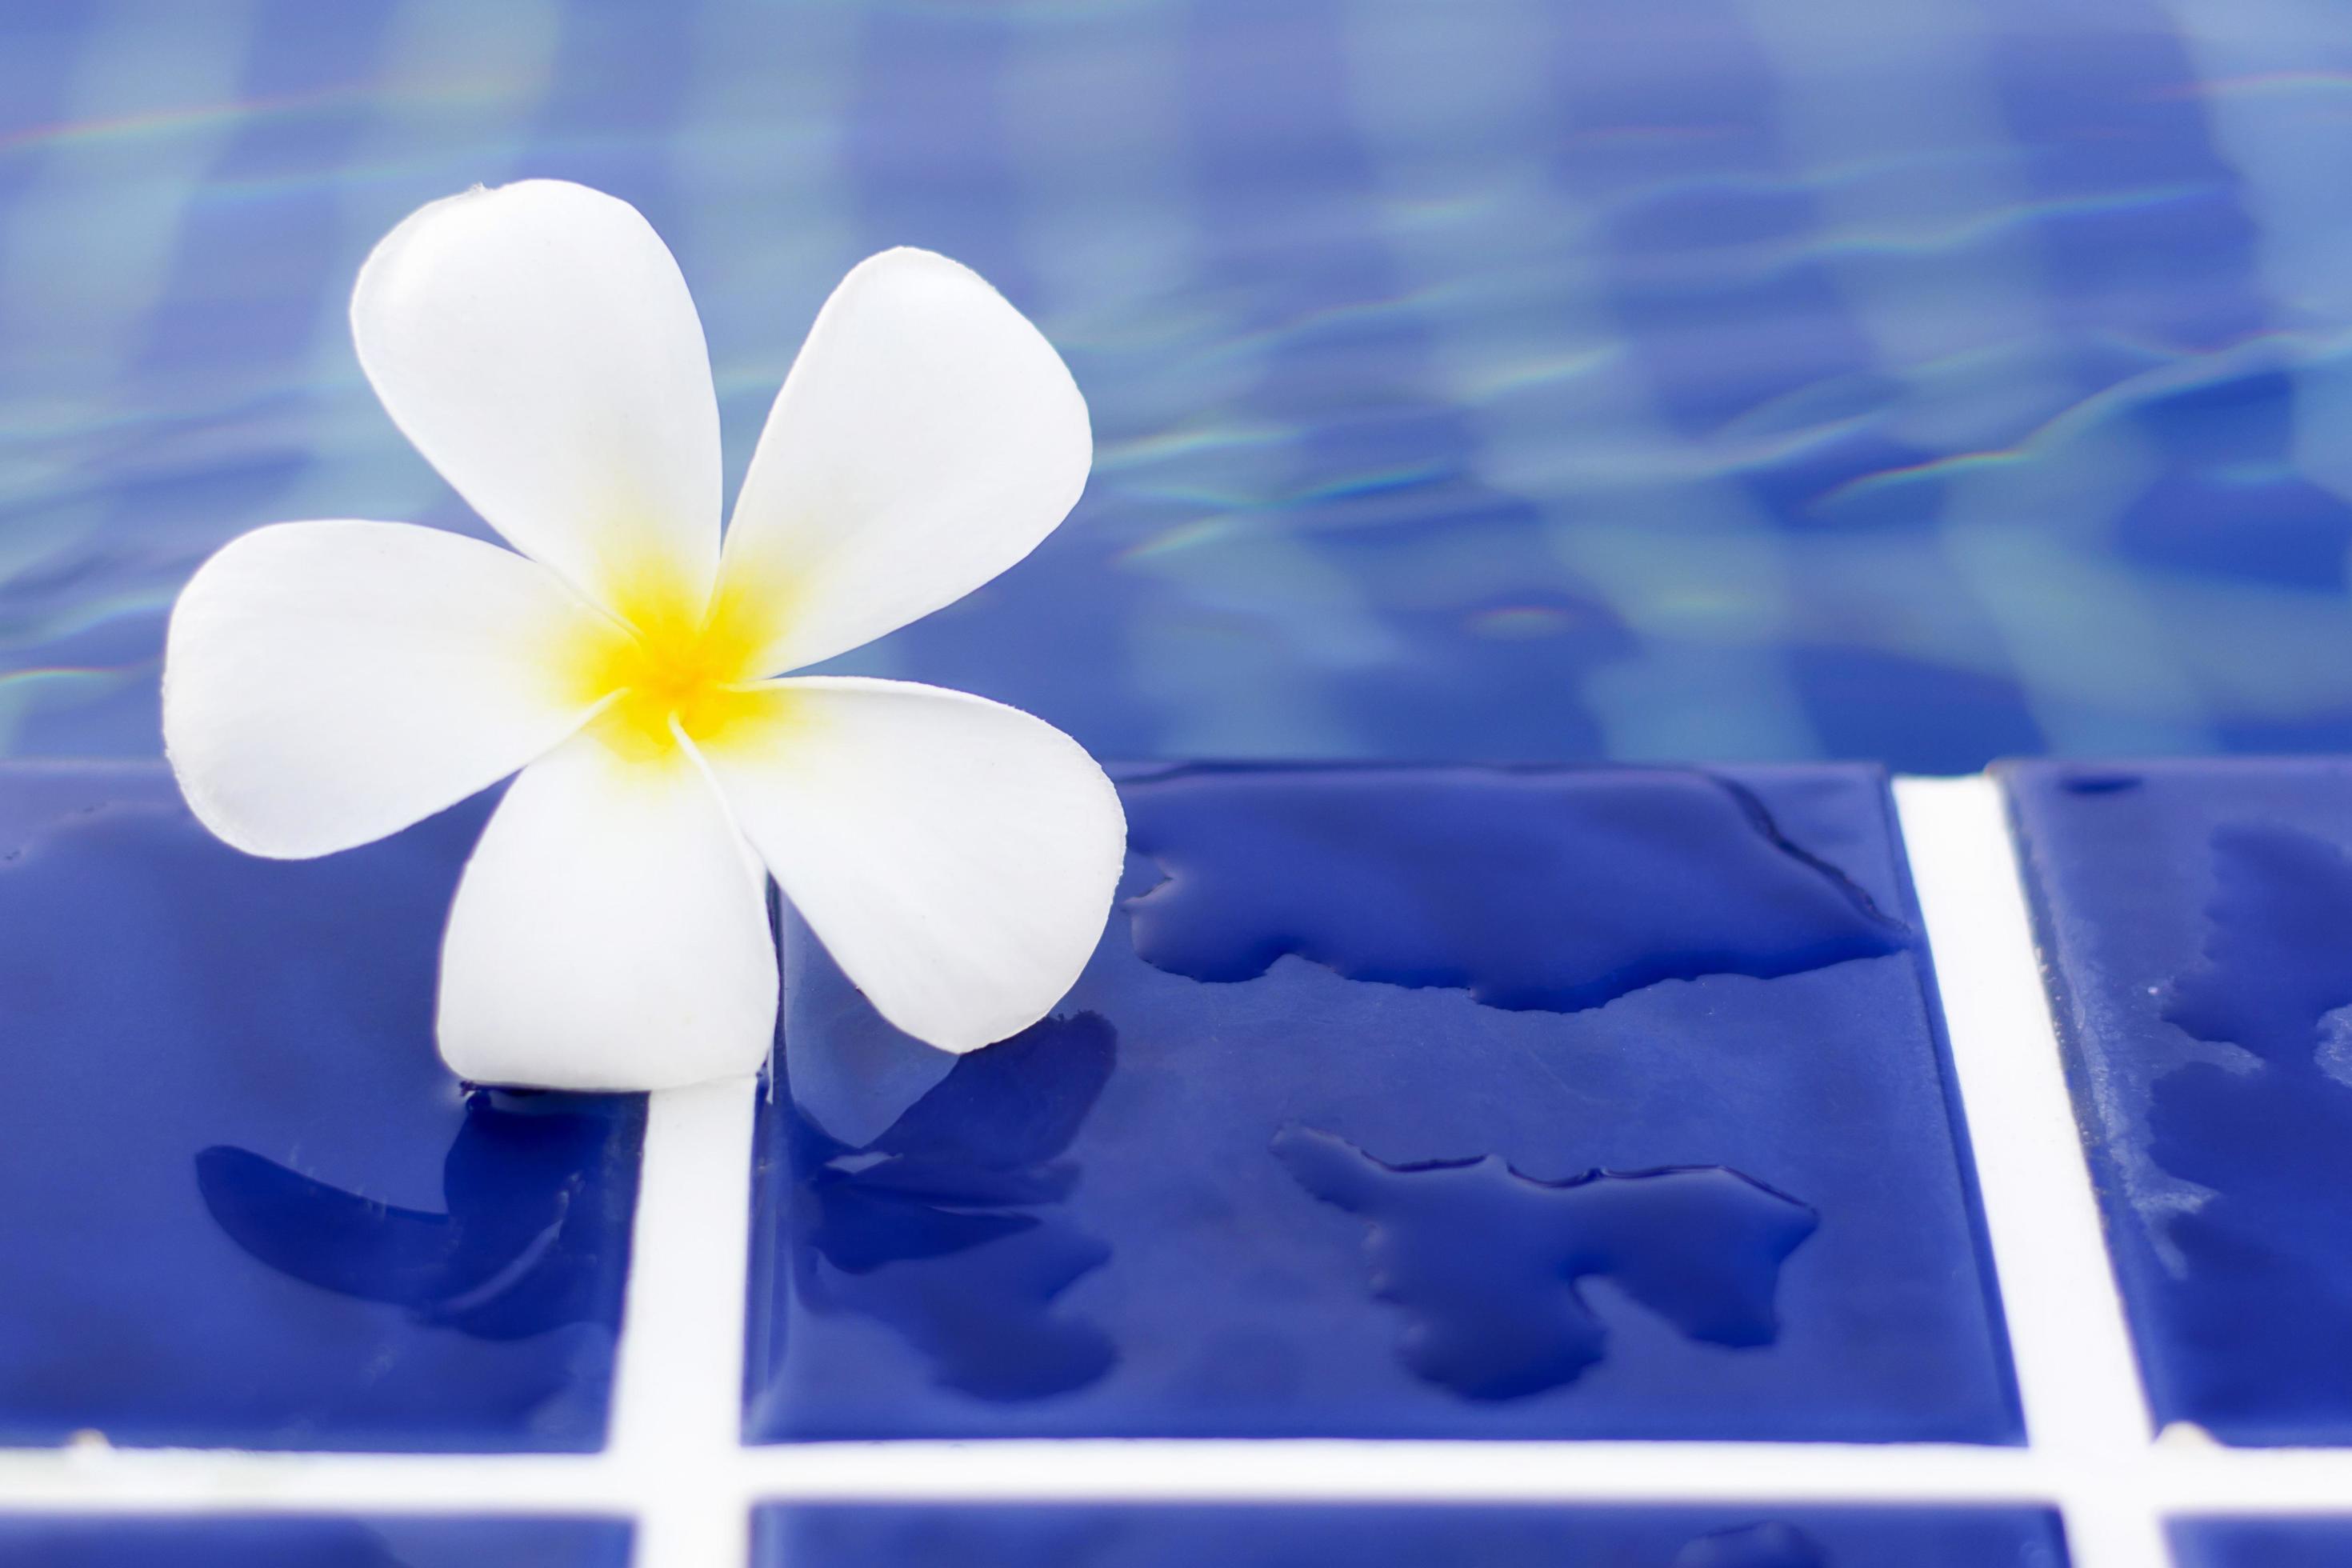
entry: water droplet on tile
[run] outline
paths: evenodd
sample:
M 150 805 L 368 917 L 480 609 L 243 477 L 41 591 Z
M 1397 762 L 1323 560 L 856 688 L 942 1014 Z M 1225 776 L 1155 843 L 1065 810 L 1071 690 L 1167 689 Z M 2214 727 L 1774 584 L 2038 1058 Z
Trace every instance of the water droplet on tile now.
M 2352 948 L 2345 939 L 2352 928 L 2352 858 L 2327 841 L 2289 828 L 2250 824 L 2223 826 L 2212 837 L 2215 891 L 2205 911 L 2210 923 L 2201 965 L 2177 982 L 2164 1017 L 2199 1039 L 2239 1045 L 2276 1068 L 2308 1066 L 2319 1047 L 2328 1014 L 2352 1004 Z
M 2163 1017 L 2192 1037 L 2247 1052 L 2236 1062 L 2189 1061 L 2154 1079 L 2147 1116 L 2149 1157 L 2164 1173 L 2208 1190 L 2204 1202 L 2153 1219 L 2188 1279 L 2228 1283 L 2226 1287 L 2182 1293 L 2179 1313 L 2203 1342 L 2243 1342 L 2257 1323 L 2263 1352 L 2246 1371 L 2222 1360 L 2200 1364 L 2192 1410 L 2218 1420 L 2245 1409 L 2340 1410 L 2352 1393 L 2342 1348 L 2346 1317 L 2339 1304 L 2352 1300 L 2352 1262 L 2340 1239 L 2352 1232 L 2352 1189 L 2341 1179 L 2352 1137 L 2352 1084 L 2341 1072 L 2344 1012 L 2352 998 L 2352 858 L 2328 840 L 2268 823 L 2226 825 L 2212 834 L 2214 885 L 2201 963 L 2173 984 Z
M 1806 1205 L 1727 1168 L 1694 1167 L 1622 1173 L 1596 1171 L 1563 1183 L 1525 1177 L 1497 1156 L 1391 1165 L 1328 1132 L 1293 1124 L 1276 1134 L 1272 1152 L 1308 1193 L 1368 1222 L 1367 1253 L 1375 1295 L 1402 1308 L 1409 1318 L 1401 1354 L 1415 1373 L 1472 1399 L 1501 1401 L 1570 1384 L 1605 1354 L 1607 1331 L 1578 1294 L 1577 1281 L 1604 1276 L 1692 1340 L 1731 1347 L 1767 1345 L 1778 1336 L 1773 1301 L 1782 1262 L 1817 1228 L 1818 1216 Z
M 1904 950 L 1912 935 L 1841 870 L 1787 839 L 1756 795 L 1735 783 L 1696 772 L 1318 769 L 1196 766 L 1175 769 L 1125 788 L 1133 848 L 1159 861 L 1166 879 L 1127 903 L 1136 952 L 1156 967 L 1206 982 L 1252 980 L 1286 954 L 1318 963 L 1350 979 L 1465 989 L 1479 1002 L 1503 1009 L 1576 1011 L 1660 982 L 1724 973 L 1769 979 Z M 1479 796 L 1480 810 L 1464 810 L 1465 793 Z
M 1713 1533 L 1691 1542 L 1676 1554 L 1671 1568 L 1831 1568 L 1831 1561 L 1823 1548 L 1803 1531 L 1787 1524 L 1772 1522 Z
M 2060 787 L 2068 794 L 2086 795 L 2123 793 L 2139 788 L 2145 781 L 2137 774 L 2115 772 L 2083 772 L 2070 774 L 2062 780 Z
M 2333 1010 L 2322 1017 L 2320 1027 L 2320 1041 L 2315 1055 L 2315 1063 L 2326 1076 L 2348 1088 L 2352 1088 L 2352 1005 Z

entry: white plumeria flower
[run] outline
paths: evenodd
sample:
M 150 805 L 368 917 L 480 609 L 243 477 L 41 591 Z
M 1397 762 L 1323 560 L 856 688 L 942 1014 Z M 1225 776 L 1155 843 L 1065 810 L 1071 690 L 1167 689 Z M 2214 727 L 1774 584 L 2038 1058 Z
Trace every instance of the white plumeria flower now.
M 165 746 L 194 812 L 223 840 L 263 857 L 316 857 L 384 837 L 520 771 L 467 863 L 444 938 L 437 1022 L 442 1056 L 466 1079 L 565 1089 L 650 1089 L 756 1071 L 771 1046 L 779 994 L 766 874 L 887 1019 L 932 1046 L 965 1052 L 1035 1023 L 1072 985 L 1101 932 L 1123 856 L 1125 822 L 1110 782 L 1076 742 L 1033 716 L 968 694 L 879 679 L 772 677 L 851 649 L 960 598 L 1027 554 L 1075 505 L 1092 460 L 1087 409 L 1045 338 L 976 274 L 935 254 L 898 248 L 858 265 L 825 303 L 766 422 L 722 544 L 719 419 L 701 325 L 674 257 L 634 207 L 581 185 L 535 180 L 432 203 L 398 226 L 364 263 L 351 308 L 360 363 L 394 421 L 465 499 L 521 553 L 426 527 L 352 520 L 276 524 L 231 542 L 194 576 L 171 617 L 163 684 Z

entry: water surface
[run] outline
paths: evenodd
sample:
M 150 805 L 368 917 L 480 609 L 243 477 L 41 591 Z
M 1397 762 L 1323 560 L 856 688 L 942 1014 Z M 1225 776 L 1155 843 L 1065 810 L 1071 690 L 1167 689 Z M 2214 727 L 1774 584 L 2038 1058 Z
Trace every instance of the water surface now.
M 2352 319 L 2352 35 L 2320 0 L 1843 0 L 1792 7 L 1748 0 L 1190 0 L 617 4 L 112 0 L 67 6 L 0 2 L 0 752 L 152 755 L 163 614 L 194 563 L 236 532 L 279 518 L 362 515 L 474 526 L 376 408 L 350 354 L 342 302 L 365 247 L 417 204 L 478 183 L 555 174 L 604 185 L 641 205 L 677 247 L 709 327 L 735 473 L 816 303 L 859 257 L 898 242 L 942 248 L 996 280 L 1062 347 L 1093 402 L 1096 479 L 1070 525 L 996 585 L 842 664 L 965 686 L 1036 710 L 1105 754 L 1517 760 L 1864 757 L 1912 770 L 1969 769 L 1998 752 L 2185 752 L 2352 746 L 2352 387 L 2343 353 Z

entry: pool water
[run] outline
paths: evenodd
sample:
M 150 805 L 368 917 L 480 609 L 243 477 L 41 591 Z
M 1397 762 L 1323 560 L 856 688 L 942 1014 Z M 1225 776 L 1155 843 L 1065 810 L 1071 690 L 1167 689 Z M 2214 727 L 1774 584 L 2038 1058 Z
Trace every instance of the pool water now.
M 1077 513 L 1035 556 L 965 603 L 839 661 L 839 668 L 937 680 L 1020 704 L 1112 755 L 1493 760 L 1870 758 L 1912 772 L 1970 770 L 1997 754 L 2302 751 L 2352 747 L 2352 384 L 2351 30 L 2315 0 L 1840 0 L 1793 6 L 1756 0 L 1131 0 L 988 5 L 236 0 L 0 1 L 0 754 L 152 756 L 163 616 L 194 565 L 238 531 L 289 517 L 394 517 L 478 529 L 376 407 L 351 353 L 342 305 L 365 248 L 415 205 L 478 182 L 569 176 L 636 202 L 671 241 L 701 302 L 736 473 L 815 305 L 856 258 L 898 242 L 943 249 L 997 281 L 1060 345 L 1093 404 L 1099 457 Z

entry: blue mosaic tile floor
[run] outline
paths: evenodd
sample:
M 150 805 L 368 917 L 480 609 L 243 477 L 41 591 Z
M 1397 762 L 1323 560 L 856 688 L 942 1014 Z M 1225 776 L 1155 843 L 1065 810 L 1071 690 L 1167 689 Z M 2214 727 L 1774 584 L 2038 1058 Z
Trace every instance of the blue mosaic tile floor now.
M 117 1443 L 316 1449 L 593 1449 L 602 1446 L 634 1201 L 643 1097 L 600 1099 L 467 1090 L 441 1067 L 431 1042 L 431 1001 L 441 919 L 484 811 L 465 806 L 383 844 L 320 862 L 268 862 L 228 849 L 194 822 L 161 766 L 0 771 L 0 1032 L 8 1042 L 7 1091 L 0 1096 L 0 1211 L 8 1215 L 8 1283 L 0 1293 L 0 1443 L 47 1445 L 95 1429 Z
M 853 994 L 815 945 L 789 931 L 785 1081 L 762 1108 L 750 1430 L 761 1439 L 934 1436 L 1404 1436 L 2016 1441 L 2021 1428 L 1927 967 L 1880 774 L 1823 766 L 1738 773 L 1175 768 L 1135 772 L 1125 783 L 1134 848 L 1125 903 L 1065 1009 L 1021 1038 L 953 1063 L 898 1036 Z
M 2209 1519 L 2175 1521 L 2170 1530 L 2176 1568 L 2352 1568 L 2352 1516 L 2305 1520 Z
M 2004 770 L 2070 1064 L 2151 1404 L 2158 1422 L 2192 1421 L 2228 1444 L 2352 1443 L 2352 763 L 2175 763 L 2118 769 L 2021 763 Z
M 429 1053 L 432 939 L 479 803 L 373 849 L 308 868 L 241 862 L 187 826 L 153 759 L 163 616 L 194 565 L 231 536 L 280 517 L 378 515 L 481 530 L 382 416 L 353 364 L 342 304 L 361 257 L 405 212 L 481 180 L 583 179 L 637 204 L 676 247 L 709 327 L 730 451 L 740 466 L 811 312 L 848 265 L 887 244 L 930 245 L 981 268 L 1060 345 L 1091 401 L 1098 462 L 1073 521 L 998 584 L 836 666 L 969 688 L 1039 712 L 1106 756 L 1864 763 L 1966 773 L 1997 756 L 2322 752 L 2352 746 L 2351 207 L 2342 202 L 2352 31 L 2324 0 L 1891 0 L 1850 6 L 1714 0 L 1137 0 L 1118 5 L 224 0 L 0 1 L 0 755 L 68 760 L 0 778 L 0 1564 L 154 1557 L 343 1568 L 539 1567 L 519 1531 L 393 1520 L 155 1527 L 10 1519 L 10 1500 L 173 1503 L 194 1485 L 273 1503 L 319 1450 L 442 1450 L 414 1504 L 464 1502 L 476 1454 L 517 1449 L 558 1512 L 659 1502 L 635 1453 L 606 1448 L 646 1105 L 467 1092 Z M 727 1541 L 768 1479 L 824 1451 L 736 1440 L 854 1432 L 1210 1431 L 1966 1439 L 2006 1496 L 2063 1502 L 2083 1568 L 2154 1568 L 2160 1510 L 2308 1507 L 2352 1495 L 2345 1455 L 2118 1449 L 2121 1503 L 2028 1443 L 1996 1289 L 1901 846 L 1864 772 L 1731 773 L 1750 793 L 1662 773 L 1559 784 L 1577 811 L 1547 816 L 1544 774 L 1318 793 L 1278 774 L 1136 773 L 1134 898 L 1067 1015 L 964 1067 L 899 1050 L 800 943 L 787 1069 L 763 1115 L 748 1410 L 729 1377 L 706 1438 Z M 2352 1442 L 2345 973 L 2332 935 L 2352 922 L 2346 764 L 2011 770 L 2066 1046 L 2152 1410 L 2244 1447 Z M 1779 1535 L 1679 1509 L 1596 1525 L 1675 1568 L 1879 1568 L 1855 1514 L 1799 1508 Z M 2337 1563 L 2340 1525 L 2183 1524 L 2181 1568 Z M 271 1448 L 218 1472 L 69 1437 Z M 561 1530 L 544 1568 L 608 1568 L 631 1550 L 608 1528 Z M 1485 868 L 1468 889 L 1411 879 L 1465 847 Z M 2036 1023 L 1969 1059 L 2055 1050 Z M 647 1533 L 637 1568 L 709 1568 Z
M 767 1508 L 759 1519 L 752 1568 L 892 1568 L 953 1563 L 959 1568 L 1288 1568 L 1343 1563 L 1354 1568 L 2065 1568 L 2067 1557 L 2056 1515 L 2033 1509 L 1881 1510 L 1714 1508 L 1601 1509 L 1394 1507 L 889 1506 L 803 1505 Z
M 2014 1456 L 2016 1489 L 2076 1501 L 2026 1441 L 1940 984 L 2038 985 L 2021 917 L 2008 970 L 1932 963 L 1902 827 L 1876 770 L 1843 764 L 1685 771 L 1137 765 L 1120 771 L 1134 849 L 1118 910 L 1066 1006 L 1015 1041 L 961 1058 L 918 1047 L 885 1026 L 783 912 L 788 975 L 782 1066 L 755 1109 L 741 1101 L 748 1244 L 716 1247 L 751 1272 L 743 1431 L 719 1421 L 683 1463 L 716 1471 L 711 1529 L 746 1540 L 769 1469 L 815 1437 L 1224 1436 L 1726 1440 L 1787 1452 L 1958 1442 Z M 432 938 L 482 805 L 460 808 L 374 848 L 316 863 L 262 862 L 226 850 L 195 828 L 159 766 L 42 764 L 0 768 L 0 1017 L 20 1063 L 0 1105 L 0 1188 L 13 1223 L 13 1289 L 0 1294 L 0 1439 L 37 1450 L 90 1432 L 125 1447 L 443 1451 L 438 1521 L 213 1519 L 174 1558 L 309 1568 L 701 1568 L 631 1548 L 625 1527 L 480 1522 L 462 1515 L 469 1453 L 574 1451 L 608 1480 L 567 1483 L 546 1511 L 596 1496 L 620 1515 L 661 1505 L 642 1428 L 625 1454 L 604 1452 L 643 1148 L 653 1125 L 643 1099 L 490 1094 L 454 1082 L 430 1049 Z M 2352 763 L 2013 764 L 2004 774 L 2116 1266 L 2158 1418 L 2197 1420 L 2225 1443 L 2344 1443 L 2333 1018 L 2352 1001 L 2333 936 L 2352 910 Z M 953 1550 L 956 1560 L 1133 1568 L 1336 1553 L 1368 1565 L 1528 1560 L 1664 1568 L 2064 1563 L 2052 1515 L 2040 1509 L 1933 1509 L 1867 1480 L 1872 1507 L 951 1507 L 802 1503 L 761 1515 L 758 1552 L 829 1568 Z M 51 1471 L 13 1469 L 0 1443 L 0 1563 L 137 1563 L 167 1524 L 70 1513 L 77 1472 L 140 1494 L 136 1455 L 76 1447 Z M 2180 1568 L 2334 1563 L 2341 1531 L 2294 1520 L 2179 1525 Z M 2195 1181 L 2200 1204 L 2140 1201 L 2126 1179 Z M 2108 1537 L 2081 1568 L 2131 1568 Z M 47 1499 L 48 1517 L 11 1516 L 9 1496 Z
M 373 1517 L 364 1519 L 163 1517 L 140 1520 L 77 1518 L 0 1518 L 0 1568 L 630 1568 L 631 1531 L 625 1523 L 611 1521 Z
M 1003 581 L 839 666 L 954 684 L 1034 710 L 1106 755 L 1510 762 L 1853 759 L 1902 771 L 1969 771 L 1999 755 L 2314 752 L 2352 745 L 2350 219 L 2339 195 L 2352 29 L 2317 0 L 1889 0 L 1874 7 L 1512 0 L 1140 0 L 1116 7 L 280 0 L 0 0 L 0 755 L 131 761 L 0 777 L 0 1567 L 155 1560 L 333 1568 L 707 1568 L 604 1527 L 425 1523 L 330 1497 L 344 1521 L 33 1521 L 8 1510 L 184 1498 L 178 1458 L 79 1444 L 241 1446 L 290 1468 L 203 1475 L 268 1503 L 313 1450 L 443 1450 L 440 1492 L 493 1450 L 555 1450 L 553 1510 L 658 1503 L 612 1423 L 646 1105 L 469 1092 L 429 1056 L 430 941 L 481 804 L 331 864 L 247 864 L 188 828 L 152 760 L 163 614 L 209 549 L 278 516 L 381 514 L 481 531 L 390 427 L 354 370 L 341 303 L 365 248 L 419 201 L 528 173 L 592 181 L 652 216 L 695 284 L 738 464 L 816 302 L 856 258 L 906 241 L 979 265 L 1060 344 L 1092 402 L 1099 462 L 1073 521 Z M 723 1532 L 808 1446 L 735 1442 L 842 1434 L 1207 1432 L 1965 1440 L 2024 1497 L 2082 1510 L 2081 1568 L 2150 1568 L 2166 1473 L 2202 1478 L 2310 1473 L 2297 1506 L 2352 1494 L 2352 982 L 2335 956 L 2352 918 L 2352 765 L 2025 766 L 2009 772 L 2066 1047 L 2151 1413 L 2239 1446 L 2336 1445 L 2243 1472 L 2167 1445 L 2121 1503 L 2022 1445 L 2000 1305 L 1899 837 L 1863 770 L 1681 775 L 1135 773 L 1132 901 L 1057 1023 L 964 1066 L 898 1048 L 792 929 L 793 1052 L 761 1117 L 750 1388 L 712 1402 Z M 1930 1563 L 1933 1515 L 1679 1510 L 1543 1515 L 1544 1548 L 1700 1568 Z M 2346 1561 L 2341 1523 L 2212 1519 L 2175 1528 L 2180 1568 L 2294 1568 Z M 963 1527 L 1056 1531 L 1082 1515 L 800 1509 L 768 1531 Z M 2046 1521 L 1978 1515 L 1982 1561 L 2049 1562 Z M 1390 1513 L 1250 1514 L 1404 1552 Z M 1487 1552 L 1496 1514 L 1454 1515 Z

